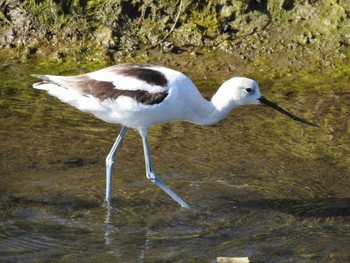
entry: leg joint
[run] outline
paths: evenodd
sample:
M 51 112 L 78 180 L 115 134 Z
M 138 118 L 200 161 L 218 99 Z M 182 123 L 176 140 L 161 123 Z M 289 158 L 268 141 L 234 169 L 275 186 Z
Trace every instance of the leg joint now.
M 106 162 L 106 166 L 109 167 L 114 165 L 114 161 L 113 158 L 112 158 L 108 156 L 107 155 Z

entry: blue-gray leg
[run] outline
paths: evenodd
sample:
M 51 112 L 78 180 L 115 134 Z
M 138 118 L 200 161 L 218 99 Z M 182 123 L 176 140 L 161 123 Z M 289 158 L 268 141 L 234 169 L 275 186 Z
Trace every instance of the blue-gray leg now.
M 105 205 L 107 208 L 111 208 L 112 184 L 113 170 L 113 168 L 115 158 L 115 156 L 119 148 L 127 130 L 127 126 L 123 126 L 114 144 L 106 158 L 106 194 Z
M 148 144 L 147 137 L 142 137 L 144 152 L 145 159 L 146 173 L 147 178 L 157 185 L 159 187 L 164 191 L 174 200 L 181 206 L 184 208 L 190 208 L 188 204 L 185 202 L 178 196 L 167 186 L 160 180 L 154 172 L 153 169 L 151 162 L 149 148 Z

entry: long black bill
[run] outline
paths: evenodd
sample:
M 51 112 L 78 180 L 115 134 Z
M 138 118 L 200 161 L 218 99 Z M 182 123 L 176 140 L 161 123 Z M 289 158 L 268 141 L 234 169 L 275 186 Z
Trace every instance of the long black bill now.
M 258 100 L 263 104 L 264 104 L 273 108 L 278 111 L 294 120 L 302 123 L 308 125 L 316 127 L 320 127 L 319 126 L 310 122 L 295 116 L 278 106 L 276 103 L 272 102 L 265 98 L 266 97 L 261 96 Z

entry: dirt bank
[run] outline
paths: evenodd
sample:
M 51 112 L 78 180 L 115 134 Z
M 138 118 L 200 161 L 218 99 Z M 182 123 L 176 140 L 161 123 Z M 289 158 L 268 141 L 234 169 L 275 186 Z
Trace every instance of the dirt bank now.
M 186 0 L 173 1 L 165 0 L 142 0 L 126 1 L 76 0 L 69 1 L 55 0 L 31 0 L 27 1 L 7 0 L 0 2 L 0 58 L 27 60 L 25 59 L 40 58 L 59 60 L 94 60 L 116 62 L 122 57 L 142 54 L 141 60 L 158 50 L 170 54 L 189 53 L 196 55 L 209 54 L 230 55 L 235 63 L 248 63 L 264 71 L 275 69 L 282 71 L 294 71 L 311 68 L 321 69 L 342 67 L 344 74 L 349 74 L 350 32 L 350 2 L 346 0 L 243 0 L 239 1 L 219 0 L 194 1 Z

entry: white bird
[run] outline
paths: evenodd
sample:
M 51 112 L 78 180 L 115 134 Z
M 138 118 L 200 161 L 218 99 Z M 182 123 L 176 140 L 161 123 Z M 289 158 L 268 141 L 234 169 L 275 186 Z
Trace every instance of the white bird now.
M 236 106 L 248 104 L 265 104 L 302 123 L 313 126 L 318 126 L 297 117 L 279 107 L 274 103 L 261 96 L 258 85 L 254 80 L 241 77 L 235 77 L 225 81 L 210 100 L 205 99 L 187 76 L 180 72 L 165 67 L 149 64 L 120 64 L 89 73 L 75 76 L 33 75 L 31 76 L 39 78 L 43 81 L 33 84 L 34 88 L 43 90 L 82 111 L 91 113 L 105 122 L 122 125 L 122 129 L 106 159 L 106 196 L 105 203 L 107 207 L 111 207 L 112 185 L 112 173 L 115 156 L 128 128 L 136 129 L 142 138 L 147 178 L 149 179 L 163 190 L 180 205 L 185 208 L 189 208 L 188 204 L 179 197 L 157 177 L 152 166 L 147 138 L 149 126 L 176 120 L 180 120 L 202 125 L 211 125 L 220 121 Z

